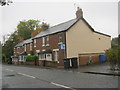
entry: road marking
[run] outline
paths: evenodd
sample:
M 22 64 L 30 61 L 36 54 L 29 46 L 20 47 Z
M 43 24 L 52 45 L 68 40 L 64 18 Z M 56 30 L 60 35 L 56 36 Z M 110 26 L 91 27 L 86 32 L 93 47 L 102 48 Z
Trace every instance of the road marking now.
M 7 69 L 5 70 L 13 72 L 13 70 Z
M 50 83 L 57 86 L 59 86 L 65 88 L 72 88 L 64 85 L 63 85 L 52 82 Z
M 18 73 L 18 74 L 29 77 L 33 78 L 37 78 L 36 77 L 29 75 L 21 73 Z

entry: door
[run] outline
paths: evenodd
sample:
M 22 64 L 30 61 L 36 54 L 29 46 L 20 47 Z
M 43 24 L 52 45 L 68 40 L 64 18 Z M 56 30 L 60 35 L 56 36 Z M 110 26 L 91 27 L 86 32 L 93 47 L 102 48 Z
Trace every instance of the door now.
M 58 61 L 58 51 L 54 51 L 54 61 Z

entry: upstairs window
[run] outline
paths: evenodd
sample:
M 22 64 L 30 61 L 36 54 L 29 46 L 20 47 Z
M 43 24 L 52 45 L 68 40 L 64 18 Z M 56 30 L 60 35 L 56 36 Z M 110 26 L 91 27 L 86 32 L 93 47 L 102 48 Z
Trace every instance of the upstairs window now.
M 46 36 L 46 46 L 49 46 L 49 36 Z
M 62 43 L 62 33 L 58 33 L 59 39 L 59 43 Z
M 30 43 L 30 51 L 32 51 L 32 43 Z
M 36 39 L 34 39 L 34 47 L 36 47 Z
M 45 37 L 42 37 L 42 46 L 45 46 Z
M 24 51 L 26 51 L 26 43 L 24 46 Z

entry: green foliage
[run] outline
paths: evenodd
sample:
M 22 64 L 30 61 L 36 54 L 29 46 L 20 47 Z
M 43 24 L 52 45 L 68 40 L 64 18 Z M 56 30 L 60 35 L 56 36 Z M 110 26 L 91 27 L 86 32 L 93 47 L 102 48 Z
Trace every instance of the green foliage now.
M 30 52 L 31 55 L 34 55 L 34 51 L 32 49 Z
M 108 60 L 110 64 L 110 65 L 114 66 L 111 68 L 114 69 L 113 67 L 117 65 L 120 66 L 120 44 L 118 47 L 113 49 L 109 49 L 109 50 L 105 52 L 107 53 L 105 53 Z
M 16 34 L 16 30 L 14 33 L 10 35 L 9 39 L 5 42 L 4 46 L 2 46 L 2 57 L 4 60 L 2 61 L 6 62 L 9 58 L 10 61 L 12 54 L 13 56 L 13 50 L 14 46 L 18 43 L 18 36 Z
M 117 38 L 113 38 L 111 44 L 111 45 L 113 49 L 118 48 L 118 38 L 116 37 Z
M 34 56 L 30 55 L 26 57 L 26 62 L 30 62 L 34 61 L 38 59 L 38 56 Z
M 18 36 L 24 38 L 25 40 L 30 38 L 32 33 L 35 29 L 35 28 L 39 28 L 40 27 L 39 22 L 41 21 L 37 20 L 31 20 L 33 19 L 26 21 L 27 20 L 22 21 L 21 20 L 17 27 L 18 32 Z

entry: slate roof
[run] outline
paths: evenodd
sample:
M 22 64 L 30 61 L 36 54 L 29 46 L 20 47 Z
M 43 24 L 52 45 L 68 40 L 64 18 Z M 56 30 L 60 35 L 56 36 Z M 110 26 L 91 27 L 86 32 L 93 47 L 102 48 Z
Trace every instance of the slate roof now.
M 15 47 L 20 47 L 24 45 L 25 44 L 31 43 L 32 42 L 32 38 L 25 40 L 17 44 Z
M 46 30 L 41 32 L 34 37 L 33 37 L 22 42 L 17 44 L 15 47 L 19 47 L 24 45 L 25 44 L 33 42 L 32 41 L 32 39 L 34 39 L 44 36 L 56 33 L 68 30 L 70 28 L 78 21 L 82 19 L 83 21 L 84 19 L 85 23 L 93 32 L 101 34 L 106 36 L 111 37 L 110 35 L 105 34 L 95 31 L 87 22 L 83 17 L 82 17 L 78 19 L 76 18 L 68 21 L 54 26 L 49 28 Z
M 70 20 L 66 22 L 59 24 L 49 28 L 49 29 L 46 30 L 41 32 L 34 37 L 33 39 L 37 38 L 48 35 L 53 34 L 55 33 L 64 31 L 71 27 L 72 25 L 78 21 L 79 20 L 75 18 L 75 19 Z
M 34 39 L 44 36 L 56 33 L 68 30 L 70 27 L 74 25 L 77 21 L 81 20 L 81 19 L 85 21 L 85 23 L 93 32 L 101 34 L 106 36 L 111 37 L 110 35 L 105 34 L 95 31 L 87 22 L 83 17 L 82 17 L 78 19 L 76 18 L 68 21 L 54 26 L 49 28 L 49 29 L 46 30 L 41 32 L 34 37 L 32 38 Z

